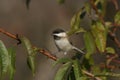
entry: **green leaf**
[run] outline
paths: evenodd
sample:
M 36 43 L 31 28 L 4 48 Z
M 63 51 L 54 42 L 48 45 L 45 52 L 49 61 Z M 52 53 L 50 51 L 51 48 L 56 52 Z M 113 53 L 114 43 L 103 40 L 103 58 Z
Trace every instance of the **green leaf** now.
M 73 35 L 71 34 L 76 34 L 81 32 L 85 32 L 87 31 L 83 28 L 81 27 L 78 29 L 71 29 L 71 30 L 67 32 L 68 36 Z
M 55 79 L 53 80 L 64 80 L 66 74 L 72 66 L 72 63 L 70 62 L 68 62 L 64 64 L 60 67 L 55 76 Z
M 9 72 L 10 70 L 10 80 L 14 80 L 15 68 L 16 55 L 15 53 L 16 53 L 14 49 L 15 48 L 9 48 L 8 51 L 10 59 Z
M 100 68 L 99 66 L 95 65 L 93 67 L 92 65 L 92 70 L 93 74 L 96 74 L 101 73 Z
M 91 14 L 91 7 L 90 3 L 86 2 L 85 5 L 85 9 L 87 13 L 87 14 Z
M 75 76 L 74 72 L 73 67 L 72 67 L 69 74 L 68 78 L 70 78 L 67 80 L 75 80 Z
M 22 38 L 21 36 L 21 40 L 22 42 L 25 46 L 28 52 L 28 55 L 35 55 L 35 52 L 30 41 L 29 42 L 29 38 L 28 40 L 27 38 L 23 36 Z
M 72 59 L 68 58 L 59 58 L 61 59 L 57 59 L 57 60 L 53 66 L 58 65 L 56 64 L 61 64 L 66 63 L 72 61 Z
M 120 25 L 120 11 L 118 11 L 115 16 L 114 18 L 114 22 L 119 25 Z
M 83 61 L 82 67 L 84 67 L 84 69 L 89 70 L 91 69 L 91 67 L 94 63 L 93 58 L 92 57 L 88 59 L 86 59 L 86 56 Z
M 82 76 L 82 71 L 80 69 L 80 64 L 78 59 L 74 60 L 73 61 L 73 65 L 74 73 L 76 80 L 80 80 L 81 74 Z
M 110 47 L 107 47 L 106 49 L 106 53 L 116 54 L 115 53 L 115 52 L 114 48 Z
M 10 62 L 9 55 L 7 50 L 3 42 L 0 40 L 0 58 L 1 72 L 1 77 L 5 76 L 3 75 L 7 73 Z
M 85 32 L 84 35 L 85 48 L 87 49 L 87 54 L 84 56 L 88 59 L 89 59 L 91 55 L 95 52 L 96 49 L 94 40 L 92 34 L 89 32 Z
M 34 56 L 28 56 L 27 59 L 27 63 L 29 68 L 32 70 L 33 76 L 35 75 L 35 60 L 34 62 L 35 58 Z
M 71 29 L 75 30 L 79 29 L 80 25 L 80 20 L 81 22 L 79 15 L 80 17 L 81 11 L 81 10 L 73 16 L 71 20 Z
M 64 0 L 57 0 L 57 2 L 60 4 L 62 4 L 66 1 Z
M 105 14 L 106 8 L 106 4 L 107 4 L 106 0 L 95 0 L 94 4 L 95 4 L 100 15 L 101 14 L 103 17 Z
M 85 76 L 86 77 L 80 77 L 80 79 L 78 80 L 89 80 L 89 78 Z
M 119 73 L 115 73 L 107 70 L 108 69 L 104 69 L 103 71 L 102 69 L 102 72 L 95 75 L 95 76 L 99 76 L 102 80 L 109 80 L 110 78 L 108 77 L 113 77 L 117 79 L 115 80 L 119 80 L 120 76 L 120 74 Z
M 22 42 L 25 46 L 28 52 L 28 56 L 27 61 L 29 67 L 32 71 L 33 75 L 35 74 L 35 62 L 34 61 L 36 52 L 33 48 L 30 41 L 25 37 L 21 37 L 21 40 Z
M 68 31 L 68 35 L 75 34 L 73 33 L 85 32 L 85 31 L 80 25 L 81 21 L 84 17 L 86 14 L 86 10 L 85 12 L 84 8 L 82 8 L 72 17 L 71 22 L 71 28 L 69 32 Z
M 104 52 L 106 48 L 106 41 L 107 37 L 106 39 L 107 35 L 107 30 L 109 29 L 105 28 L 105 26 L 99 21 L 95 21 L 97 22 L 94 22 L 91 29 L 92 29 L 91 32 L 92 30 L 92 34 L 94 37 L 96 46 L 100 52 Z

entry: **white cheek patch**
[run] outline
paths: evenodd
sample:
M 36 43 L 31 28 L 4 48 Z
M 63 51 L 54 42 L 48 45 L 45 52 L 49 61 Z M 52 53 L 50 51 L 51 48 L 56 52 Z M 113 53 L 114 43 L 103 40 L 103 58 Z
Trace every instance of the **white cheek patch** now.
M 60 33 L 58 34 L 53 34 L 60 37 L 66 37 L 68 35 L 65 33 Z

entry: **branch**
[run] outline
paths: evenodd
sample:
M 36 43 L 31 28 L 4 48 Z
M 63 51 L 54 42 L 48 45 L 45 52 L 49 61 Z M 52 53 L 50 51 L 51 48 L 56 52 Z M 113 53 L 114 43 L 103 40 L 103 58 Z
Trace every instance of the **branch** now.
M 101 15 L 98 11 L 97 7 L 94 3 L 94 0 L 90 0 L 90 3 L 92 7 L 96 13 L 103 24 L 105 24 L 103 17 L 103 15 Z
M 38 52 L 40 52 L 42 54 L 55 61 L 57 60 L 57 57 L 48 52 L 47 50 L 43 49 L 39 49 Z
M 11 38 L 12 38 L 18 41 L 18 44 L 22 43 L 21 42 L 20 37 L 19 39 L 18 35 L 15 35 L 4 30 L 0 28 L 0 32 Z M 39 49 L 38 52 L 46 56 L 51 59 L 56 61 L 57 59 L 57 57 L 53 55 L 49 52 L 48 51 L 43 49 Z M 34 47 L 35 47 L 35 46 L 34 45 Z
M 98 77 L 94 77 L 96 76 L 94 75 L 93 74 L 88 72 L 84 70 L 82 70 L 83 73 L 90 77 L 94 78 L 94 80 L 103 80 Z
M 11 38 L 12 38 L 18 41 L 18 43 L 21 43 L 21 41 L 18 37 L 18 35 L 15 35 L 8 32 L 0 28 L 0 32 L 10 37 Z
M 110 0 L 112 1 L 114 5 L 116 10 L 119 10 L 118 1 L 119 0 Z
M 115 31 L 116 33 L 117 28 L 116 28 L 112 31 L 114 32 L 109 31 L 109 34 L 113 39 L 115 43 L 118 47 L 119 49 L 120 47 L 120 42 L 116 36 Z

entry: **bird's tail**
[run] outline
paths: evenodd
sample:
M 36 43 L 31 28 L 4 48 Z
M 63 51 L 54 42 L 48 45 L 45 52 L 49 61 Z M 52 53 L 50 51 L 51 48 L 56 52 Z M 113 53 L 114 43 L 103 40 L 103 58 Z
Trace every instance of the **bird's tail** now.
M 73 49 L 83 54 L 86 54 L 84 52 L 76 47 L 73 46 Z

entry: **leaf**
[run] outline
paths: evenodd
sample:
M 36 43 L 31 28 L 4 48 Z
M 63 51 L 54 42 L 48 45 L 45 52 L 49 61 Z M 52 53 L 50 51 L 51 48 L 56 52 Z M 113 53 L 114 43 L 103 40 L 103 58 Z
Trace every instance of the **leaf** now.
M 25 37 L 22 37 L 20 38 L 22 42 L 26 48 L 28 52 L 27 62 L 29 67 L 32 71 L 33 75 L 35 74 L 35 64 L 34 59 L 36 52 L 33 48 L 30 41 Z
M 86 13 L 86 11 L 83 11 L 80 15 L 80 19 L 83 19 L 85 17 Z
M 67 33 L 68 37 L 69 36 L 73 34 L 76 34 L 81 32 L 85 32 L 87 31 L 83 28 L 81 27 L 78 29 L 72 29 L 69 31 Z
M 3 42 L 0 40 L 0 58 L 1 72 L 1 77 L 3 77 L 3 75 L 7 73 L 10 62 L 9 55 L 7 50 Z
M 115 52 L 114 48 L 110 47 L 107 47 L 106 49 L 106 53 L 116 54 L 115 53 Z
M 102 10 L 102 3 L 100 1 L 97 3 L 97 7 L 100 13 Z
M 105 75 L 103 74 L 107 72 L 106 69 L 101 69 L 99 65 L 95 65 L 93 66 L 92 67 L 92 72 L 95 76 L 100 78 L 102 80 L 108 80 L 107 77 L 103 76 Z M 101 74 L 101 76 L 99 75 L 97 74 Z
M 92 34 L 94 37 L 96 46 L 100 52 L 104 52 L 106 48 L 106 41 L 107 37 L 106 39 L 107 35 L 107 30 L 109 29 L 105 28 L 105 26 L 99 21 L 95 21 L 97 22 L 94 22 L 91 29 L 92 33 Z
M 70 67 L 72 67 L 72 63 L 70 62 L 68 62 L 64 64 L 60 67 L 55 76 L 55 79 L 53 80 L 64 80 L 64 78 Z
M 120 25 L 120 11 L 118 11 L 115 16 L 114 18 L 114 22 L 118 25 Z
M 86 10 L 85 12 L 84 7 L 82 8 L 72 17 L 71 22 L 71 28 L 69 32 L 67 33 L 70 35 L 75 33 L 84 32 L 86 31 L 81 27 L 80 26 L 81 21 L 84 17 L 86 14 Z
M 86 77 L 80 77 L 80 79 L 78 80 L 89 80 L 89 78 L 85 76 Z
M 95 52 L 96 49 L 94 40 L 92 34 L 89 32 L 85 32 L 84 35 L 85 48 L 87 49 L 87 54 L 84 56 L 88 59 L 89 59 L 91 55 Z
M 61 64 L 66 63 L 72 61 L 72 59 L 68 58 L 61 58 L 57 60 L 53 66 L 58 65 L 56 64 Z
M 34 56 L 28 56 L 27 59 L 27 63 L 29 68 L 32 70 L 33 76 L 35 75 L 35 60 L 34 62 L 35 58 Z
M 73 59 L 73 64 L 74 74 L 76 79 L 74 80 L 80 80 L 81 74 L 82 76 L 82 71 L 80 69 L 80 64 L 78 59 L 74 60 Z
M 85 9 L 87 13 L 87 14 L 91 14 L 91 6 L 87 1 L 85 4 Z
M 29 5 L 31 1 L 32 0 L 26 0 L 26 5 L 27 9 L 29 9 Z
M 107 70 L 108 69 L 104 69 L 103 71 L 102 69 L 102 72 L 95 75 L 95 76 L 99 76 L 102 80 L 109 80 L 109 77 L 113 77 L 117 79 L 115 80 L 119 80 L 120 76 L 120 74 L 119 73 L 115 73 Z
M 35 52 L 32 46 L 30 41 L 25 37 L 24 36 L 20 38 L 22 42 L 26 48 L 28 52 L 28 55 L 35 55 Z
M 106 0 L 95 0 L 94 4 L 95 4 L 100 15 L 101 14 L 103 17 L 105 14 L 106 8 L 106 4 L 107 4 Z
M 14 80 L 15 68 L 15 66 L 16 56 L 14 48 L 9 48 L 8 51 L 10 59 L 9 72 L 10 70 L 10 80 Z
M 93 67 L 92 65 L 92 70 L 93 74 L 96 74 L 101 73 L 100 67 L 96 65 L 94 65 Z
M 75 76 L 74 72 L 73 67 L 72 67 L 69 74 L 68 78 L 70 78 L 67 80 L 75 80 Z
M 65 3 L 65 0 L 57 0 L 58 3 L 61 4 Z
M 80 24 L 80 20 L 81 22 L 79 15 L 80 17 L 81 11 L 81 10 L 73 16 L 71 20 L 71 29 L 75 29 L 73 30 L 79 29 Z

